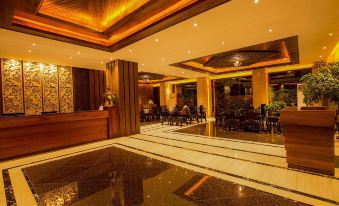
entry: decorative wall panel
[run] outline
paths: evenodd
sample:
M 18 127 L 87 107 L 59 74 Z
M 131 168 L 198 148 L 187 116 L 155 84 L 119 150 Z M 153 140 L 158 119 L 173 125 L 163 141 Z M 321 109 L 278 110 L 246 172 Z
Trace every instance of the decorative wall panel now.
M 56 65 L 53 65 L 43 64 L 42 80 L 43 100 L 43 111 L 46 112 L 59 112 L 59 105 L 58 84 L 58 70 Z
M 58 65 L 59 77 L 59 93 L 60 109 L 60 113 L 67 113 L 72 112 L 74 111 L 73 102 L 73 80 L 72 69 L 71 67 L 59 66 Z
M 41 114 L 42 110 L 42 93 L 41 76 L 41 72 L 43 69 L 43 64 L 39 63 L 34 63 L 26 61 L 24 61 L 23 64 L 23 68 L 24 90 L 24 96 L 25 114 L 28 115 Z
M 2 95 L 3 101 L 3 113 L 5 114 L 20 113 L 24 113 L 23 93 L 22 76 L 22 65 L 21 61 L 12 59 L 7 59 L 3 58 L 1 62 Z

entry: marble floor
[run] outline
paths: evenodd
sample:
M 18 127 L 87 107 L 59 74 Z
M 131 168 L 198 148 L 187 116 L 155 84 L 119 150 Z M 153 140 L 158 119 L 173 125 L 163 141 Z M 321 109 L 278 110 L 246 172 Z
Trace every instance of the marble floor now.
M 262 142 L 200 134 L 184 133 L 180 130 L 191 127 L 168 126 L 157 123 L 141 126 L 141 134 L 121 138 L 98 142 L 17 159 L 0 163 L 0 205 L 34 206 L 39 205 L 131 205 L 302 205 L 339 205 L 339 171 L 337 167 L 335 176 L 326 176 L 288 168 L 286 162 L 286 156 L 284 146 L 277 143 Z M 336 142 L 336 154 L 338 155 L 339 144 Z

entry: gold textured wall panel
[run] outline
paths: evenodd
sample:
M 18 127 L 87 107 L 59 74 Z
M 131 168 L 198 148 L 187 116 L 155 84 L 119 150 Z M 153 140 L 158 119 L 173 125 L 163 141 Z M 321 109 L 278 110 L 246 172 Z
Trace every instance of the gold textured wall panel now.
M 56 65 L 53 65 L 43 64 L 42 76 L 42 80 L 43 100 L 43 111 L 46 112 L 59 112 L 59 108 L 58 81 L 58 70 Z
M 3 107 L 3 113 L 5 114 L 20 113 L 24 113 L 23 93 L 22 76 L 22 65 L 21 61 L 16 60 L 12 59 L 7 59 L 3 58 L 1 62 L 2 89 Z
M 67 113 L 72 112 L 74 111 L 73 102 L 73 80 L 72 69 L 71 67 L 59 66 L 58 65 L 59 77 L 59 93 L 60 109 L 60 113 Z
M 23 64 L 23 68 L 24 90 L 25 115 L 30 115 L 41 114 L 42 110 L 42 93 L 41 76 L 41 72 L 43 69 L 43 64 L 39 63 L 34 63 L 26 61 L 24 61 Z

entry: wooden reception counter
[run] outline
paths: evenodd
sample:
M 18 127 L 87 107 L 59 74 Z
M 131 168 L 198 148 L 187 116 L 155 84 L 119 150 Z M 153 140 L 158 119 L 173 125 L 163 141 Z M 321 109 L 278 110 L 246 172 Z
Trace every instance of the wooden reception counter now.
M 110 133 L 112 122 L 110 119 L 108 111 L 91 111 L 89 112 L 79 112 L 63 114 L 53 114 L 30 116 L 0 117 L 0 159 L 4 159 L 22 155 L 45 151 L 89 142 L 107 139 L 111 137 Z

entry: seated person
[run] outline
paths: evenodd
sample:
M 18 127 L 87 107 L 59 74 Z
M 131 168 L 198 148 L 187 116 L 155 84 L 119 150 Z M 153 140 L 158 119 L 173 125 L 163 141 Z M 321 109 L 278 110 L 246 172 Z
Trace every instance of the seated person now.
M 181 111 L 181 115 L 189 116 L 190 114 L 190 110 L 188 106 L 186 105 L 185 104 Z
M 198 111 L 199 118 L 203 119 L 204 117 L 205 121 L 207 121 L 206 116 L 206 111 L 204 107 L 202 106 L 204 105 L 200 105 Z
M 180 111 L 178 105 L 177 105 L 173 108 L 173 112 L 176 113 Z

